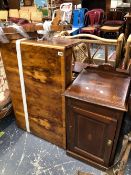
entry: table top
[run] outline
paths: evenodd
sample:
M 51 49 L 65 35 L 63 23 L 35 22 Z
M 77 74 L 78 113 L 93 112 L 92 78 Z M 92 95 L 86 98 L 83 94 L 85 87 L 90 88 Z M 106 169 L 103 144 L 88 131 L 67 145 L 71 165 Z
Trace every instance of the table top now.
M 127 106 L 126 101 L 130 86 L 130 77 L 124 74 L 119 74 L 106 71 L 99 71 L 95 68 L 89 68 L 83 70 L 76 79 L 71 86 L 68 87 L 64 94 L 67 97 L 74 98 L 79 100 L 95 104 L 111 108 L 123 111 L 127 111 Z
M 64 50 L 65 48 L 69 48 L 81 42 L 79 39 L 74 39 L 76 40 L 72 39 L 58 38 L 49 38 L 49 40 L 39 40 L 39 41 L 32 39 L 29 40 L 29 39 L 22 41 L 21 44 L 28 45 L 43 47 L 54 48 L 58 49 L 62 49 Z

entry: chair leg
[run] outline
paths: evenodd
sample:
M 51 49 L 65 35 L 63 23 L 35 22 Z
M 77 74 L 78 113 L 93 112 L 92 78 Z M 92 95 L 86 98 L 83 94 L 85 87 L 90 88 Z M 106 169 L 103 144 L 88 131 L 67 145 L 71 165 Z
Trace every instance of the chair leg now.
M 105 63 L 108 63 L 108 47 L 109 46 L 105 45 Z

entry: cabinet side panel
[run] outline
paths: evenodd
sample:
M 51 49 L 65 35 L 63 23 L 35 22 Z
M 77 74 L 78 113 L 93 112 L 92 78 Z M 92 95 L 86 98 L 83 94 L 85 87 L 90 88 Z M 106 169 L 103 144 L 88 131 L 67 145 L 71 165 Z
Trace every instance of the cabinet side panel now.
M 23 104 L 21 92 L 20 82 L 18 68 L 16 52 L 16 48 L 14 43 L 9 43 L 11 44 L 2 44 L 0 45 L 1 49 L 2 60 L 3 60 L 5 70 L 7 78 L 10 91 L 10 93 L 12 100 L 14 110 L 17 122 L 18 125 L 23 129 L 25 129 L 26 128 L 25 123 L 25 118 L 23 108 Z M 20 115 L 15 111 L 17 111 L 22 114 Z

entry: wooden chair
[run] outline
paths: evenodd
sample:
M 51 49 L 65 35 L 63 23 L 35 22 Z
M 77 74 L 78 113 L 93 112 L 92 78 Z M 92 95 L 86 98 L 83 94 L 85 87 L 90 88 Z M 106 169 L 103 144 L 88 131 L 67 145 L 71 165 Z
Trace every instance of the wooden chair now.
M 19 13 L 18 9 L 10 9 L 9 12 L 9 17 L 12 17 L 19 18 Z
M 120 34 L 120 33 L 124 32 L 124 28 L 125 22 L 123 18 L 123 13 L 120 11 L 110 11 L 107 15 L 107 17 L 104 23 L 100 28 L 101 35 L 102 37 L 113 38 L 117 38 Z
M 31 16 L 30 11 L 23 10 L 19 10 L 19 17 L 25 19 L 27 19 L 29 22 L 31 20 Z
M 37 7 L 35 6 L 23 6 L 19 8 L 21 9 L 20 10 L 28 11 L 32 12 L 33 11 L 37 11 Z
M 42 22 L 43 17 L 43 13 L 39 11 L 32 11 L 31 14 L 31 21 L 34 22 Z
M 6 10 L 0 10 L 0 20 L 5 21 L 7 21 L 8 17 L 8 11 Z
M 66 38 L 73 38 L 71 39 L 77 38 L 81 38 L 81 43 L 87 44 L 86 45 L 87 49 L 85 49 L 86 51 L 85 53 L 84 49 L 80 48 L 80 44 L 74 47 L 78 47 L 80 52 L 82 52 L 83 53 L 85 57 L 83 62 L 91 64 L 109 64 L 113 66 L 115 68 L 119 67 L 120 62 L 121 64 L 123 52 L 124 51 L 123 46 L 124 48 L 125 39 L 124 34 L 121 34 L 117 40 L 115 39 L 107 39 L 99 37 L 94 35 L 88 34 L 77 34 L 79 35 L 70 36 L 66 36 Z M 103 58 L 99 58 L 95 57 L 96 54 L 101 47 L 102 46 L 104 46 L 105 50 L 104 51 L 104 60 Z M 115 53 L 113 52 L 114 57 L 111 59 L 108 54 L 108 48 L 109 46 L 113 46 L 117 49 L 115 49 Z M 91 44 L 97 44 L 98 46 L 93 53 L 91 49 Z M 75 62 L 76 61 L 80 62 L 79 57 L 78 55 L 78 58 L 75 58 Z M 74 53 L 75 56 L 76 50 Z M 82 38 L 83 36 L 83 40 Z M 73 49 L 75 50 L 75 48 Z M 89 39 L 86 39 L 87 38 Z
M 122 69 L 125 69 L 129 71 L 131 68 L 131 34 L 130 34 L 127 40 L 125 48 L 125 54 L 124 59 L 122 65 Z
M 10 92 L 9 90 L 7 81 L 5 72 L 1 56 L 0 54 L 0 119 L 4 118 L 5 117 L 12 112 L 12 105 L 10 96 Z
M 98 35 L 99 33 L 100 24 L 101 24 L 103 16 L 104 16 L 104 11 L 101 9 L 95 9 L 91 10 L 87 12 L 86 11 L 85 18 L 85 26 L 87 27 L 83 27 L 80 31 L 80 33 L 87 33 L 94 34 Z

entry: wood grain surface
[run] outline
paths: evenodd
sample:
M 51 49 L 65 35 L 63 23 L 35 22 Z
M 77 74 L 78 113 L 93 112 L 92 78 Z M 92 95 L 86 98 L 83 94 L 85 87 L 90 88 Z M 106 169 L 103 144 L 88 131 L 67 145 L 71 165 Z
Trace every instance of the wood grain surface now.
M 0 44 L 0 49 L 4 65 L 7 78 L 11 94 L 10 93 L 12 100 L 13 106 L 16 117 L 17 124 L 21 127 L 21 128 L 26 129 L 25 123 L 25 119 L 23 107 L 23 103 L 21 93 L 20 81 L 19 77 L 18 66 L 17 62 L 16 49 L 15 44 Z
M 68 89 L 65 94 L 67 96 L 78 99 L 84 101 L 90 102 L 91 103 L 100 105 L 124 111 L 127 111 L 127 94 L 128 96 L 130 95 L 126 92 L 129 92 L 130 84 L 130 78 L 128 75 L 116 73 L 115 71 L 100 71 L 96 68 L 87 68 L 87 69 L 82 71 L 82 72 Z
M 30 41 L 23 41 L 21 44 L 21 49 L 23 66 L 25 85 L 29 117 L 30 129 L 32 133 L 36 135 L 57 145 L 65 148 L 65 100 L 62 95 L 66 87 L 71 83 L 72 79 L 72 46 L 77 43 L 77 41 L 69 40 L 63 41 L 65 40 L 58 41 L 56 40 L 52 42 L 50 41 L 44 41 L 40 42 L 34 41 L 28 40 Z M 5 67 L 10 89 L 18 125 L 25 130 L 25 121 L 21 93 L 20 82 L 19 78 L 18 67 L 16 53 L 15 42 L 9 44 L 1 45 L 1 52 Z
M 66 97 L 66 120 L 67 142 L 67 154 L 68 154 L 87 163 L 103 170 L 107 168 L 113 164 L 114 157 L 117 143 L 120 133 L 120 129 L 122 125 L 122 121 L 124 116 L 124 112 L 127 111 L 127 105 L 129 97 L 130 83 L 130 79 L 129 75 L 123 73 L 117 72 L 113 70 L 107 71 L 107 66 L 105 71 L 102 66 L 98 67 L 99 68 L 87 66 L 85 70 L 82 71 L 74 81 L 67 89 L 64 94 Z

